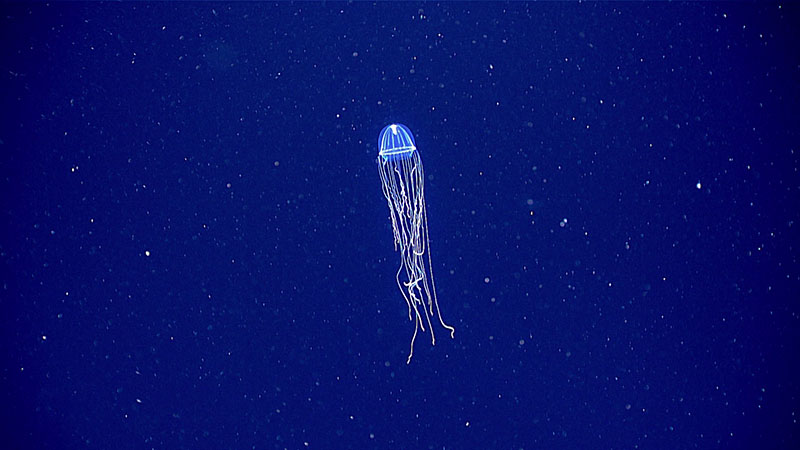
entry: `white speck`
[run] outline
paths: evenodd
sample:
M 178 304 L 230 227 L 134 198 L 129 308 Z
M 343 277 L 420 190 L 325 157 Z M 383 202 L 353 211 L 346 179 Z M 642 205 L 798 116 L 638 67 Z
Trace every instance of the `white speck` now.
M 149 257 L 150 256 L 150 252 L 149 250 L 145 250 L 145 256 Z
M 698 190 L 702 188 L 702 186 L 701 182 L 698 181 L 696 185 L 696 187 Z

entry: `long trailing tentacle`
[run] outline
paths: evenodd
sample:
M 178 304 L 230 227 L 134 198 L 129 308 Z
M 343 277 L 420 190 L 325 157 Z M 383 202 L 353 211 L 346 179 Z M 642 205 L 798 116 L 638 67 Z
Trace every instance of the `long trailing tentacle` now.
M 407 364 L 411 361 L 416 338 L 419 331 L 425 332 L 425 323 L 431 332 L 432 346 L 436 343 L 432 320 L 434 313 L 443 327 L 450 331 L 451 338 L 453 338 L 455 329 L 444 322 L 438 302 L 433 272 L 427 214 L 427 209 L 424 193 L 424 173 L 421 158 L 415 150 L 408 158 L 397 160 L 378 158 L 378 163 L 383 192 L 389 206 L 395 243 L 395 249 L 401 253 L 401 260 L 395 278 L 408 307 L 409 320 L 414 321 L 415 327 L 411 340 Z M 400 280 L 401 273 L 405 275 L 405 280 Z

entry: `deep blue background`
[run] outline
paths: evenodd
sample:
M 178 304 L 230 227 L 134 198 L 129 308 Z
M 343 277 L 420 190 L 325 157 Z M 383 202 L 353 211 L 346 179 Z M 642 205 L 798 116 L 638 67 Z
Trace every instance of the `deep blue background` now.
M 321 448 L 541 448 L 574 449 L 790 448 L 800 440 L 798 358 L 800 315 L 799 214 L 800 9 L 797 5 L 713 4 L 102 4 L 3 5 L 0 26 L 2 217 L 0 221 L 3 448 L 36 449 Z M 412 364 L 404 364 L 413 327 L 393 276 L 399 264 L 375 162 L 378 131 L 395 121 L 412 129 L 424 161 L 433 263 L 444 318 L 456 328 L 455 339 L 420 337 Z

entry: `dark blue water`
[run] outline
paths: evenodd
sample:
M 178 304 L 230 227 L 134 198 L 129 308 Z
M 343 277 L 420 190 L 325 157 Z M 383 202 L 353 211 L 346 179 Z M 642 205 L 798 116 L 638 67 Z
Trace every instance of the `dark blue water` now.
M 366 448 L 495 449 L 705 449 L 792 448 L 800 441 L 798 361 L 800 303 L 799 220 L 800 8 L 794 4 L 261 4 L 100 4 L 2 5 L 0 165 L 2 214 L 0 222 L 2 447 L 12 449 L 362 449 Z M 405 364 L 414 327 L 394 276 L 400 263 L 376 165 L 378 132 L 389 123 L 403 123 L 413 131 L 424 165 L 432 260 L 442 317 L 456 328 L 454 340 L 438 327 L 436 345 L 420 334 L 411 364 Z

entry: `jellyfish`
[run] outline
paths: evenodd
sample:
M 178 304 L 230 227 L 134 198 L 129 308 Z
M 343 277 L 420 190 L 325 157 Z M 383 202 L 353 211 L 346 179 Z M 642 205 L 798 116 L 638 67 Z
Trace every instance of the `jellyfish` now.
M 396 281 L 408 307 L 409 320 L 414 321 L 415 327 L 411 340 L 407 364 L 411 361 L 418 332 L 430 331 L 432 345 L 436 345 L 432 319 L 435 315 L 442 327 L 450 331 L 451 339 L 454 335 L 454 328 L 446 324 L 442 318 L 435 287 L 430 251 L 430 243 L 427 216 L 427 208 L 424 195 L 424 174 L 422 162 L 411 131 L 405 126 L 400 124 L 392 124 L 387 126 L 380 132 L 378 144 L 379 150 L 377 161 L 383 192 L 388 204 L 394 237 L 395 250 L 400 253 L 400 265 L 396 274 Z

